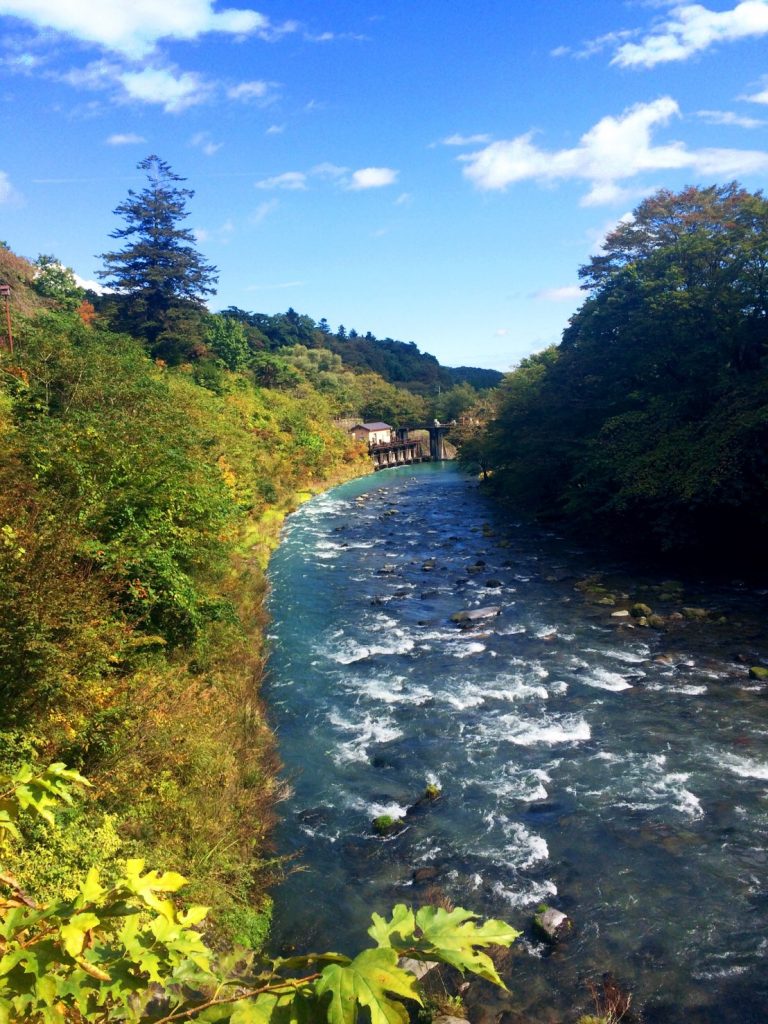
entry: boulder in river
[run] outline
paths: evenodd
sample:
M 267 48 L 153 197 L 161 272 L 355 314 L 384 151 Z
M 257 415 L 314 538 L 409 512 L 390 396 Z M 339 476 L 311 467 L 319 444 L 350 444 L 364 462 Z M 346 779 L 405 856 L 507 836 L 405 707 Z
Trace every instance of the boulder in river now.
M 749 678 L 764 681 L 768 680 L 768 668 L 761 666 L 752 666 L 749 670 Z
M 373 820 L 372 825 L 373 831 L 379 836 L 384 837 L 396 834 L 404 829 L 406 824 L 404 819 L 385 814 L 378 817 Z
M 707 609 L 696 607 L 683 607 L 682 612 L 684 618 L 688 620 L 702 620 L 709 617 L 710 613 Z
M 631 606 L 630 613 L 633 617 L 638 619 L 643 617 L 647 617 L 653 613 L 652 609 L 646 604 L 641 602 L 637 602 Z
M 553 944 L 561 941 L 569 935 L 573 928 L 573 921 L 564 913 L 554 908 L 544 905 L 539 910 L 534 917 L 534 926 L 538 933 L 549 942 Z
M 611 618 L 627 618 L 630 616 L 630 612 L 626 609 L 622 609 L 611 613 Z
M 474 623 L 498 616 L 501 612 L 501 606 L 488 606 L 480 608 L 463 610 L 455 613 L 451 616 L 451 621 L 463 626 L 471 625 Z

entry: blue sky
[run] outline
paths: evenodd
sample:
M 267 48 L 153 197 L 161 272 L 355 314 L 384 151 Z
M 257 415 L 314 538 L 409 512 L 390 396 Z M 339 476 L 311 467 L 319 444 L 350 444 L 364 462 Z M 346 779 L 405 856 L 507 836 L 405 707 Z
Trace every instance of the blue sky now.
M 0 0 L 0 86 L 3 146 L 0 155 L 0 236 L 25 257 L 52 252 L 85 280 L 92 280 L 118 223 L 112 212 L 130 187 L 143 187 L 136 162 L 156 152 L 196 191 L 188 218 L 204 255 L 221 271 L 214 310 L 232 304 L 259 312 L 298 311 L 361 331 L 413 341 L 448 365 L 469 364 L 508 369 L 527 354 L 555 341 L 580 301 L 577 271 L 608 230 L 653 190 L 738 180 L 751 190 L 762 188 L 768 175 L 768 0 L 674 3 L 640 0 L 275 0 L 254 5 L 230 0 Z

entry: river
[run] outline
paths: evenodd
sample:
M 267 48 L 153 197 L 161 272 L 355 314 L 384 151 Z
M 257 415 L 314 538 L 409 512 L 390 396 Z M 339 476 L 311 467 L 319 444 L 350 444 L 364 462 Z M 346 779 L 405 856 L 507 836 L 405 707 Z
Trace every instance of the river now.
M 282 808 L 278 844 L 294 868 L 276 895 L 277 942 L 352 951 L 364 944 L 371 911 L 437 897 L 506 920 L 525 933 L 509 966 L 510 995 L 497 1005 L 533 1020 L 574 1020 L 574 1007 L 590 1010 L 584 979 L 610 972 L 631 993 L 647 1024 L 756 1024 L 768 1020 L 768 893 L 765 840 L 768 817 L 768 685 L 749 677 L 748 667 L 767 660 L 766 591 L 734 581 L 718 585 L 687 577 L 673 582 L 605 561 L 550 533 L 509 521 L 457 469 L 427 463 L 353 481 L 314 499 L 289 518 L 271 565 L 272 654 L 266 695 L 292 793 Z M 573 936 L 554 952 L 532 934 L 531 915 L 543 901 L 567 912 L 576 924 Z M 707 620 L 675 621 L 666 629 L 640 628 L 612 613 L 640 600 L 665 617 L 686 607 L 707 608 Z M 404 814 L 432 782 L 443 795 L 408 818 L 406 830 L 385 840 L 372 835 L 371 822 L 380 814 Z M 474 629 L 461 630 L 449 617 L 457 611 L 491 605 L 502 612 Z M 601 585 L 616 598 L 617 605 L 599 604 Z

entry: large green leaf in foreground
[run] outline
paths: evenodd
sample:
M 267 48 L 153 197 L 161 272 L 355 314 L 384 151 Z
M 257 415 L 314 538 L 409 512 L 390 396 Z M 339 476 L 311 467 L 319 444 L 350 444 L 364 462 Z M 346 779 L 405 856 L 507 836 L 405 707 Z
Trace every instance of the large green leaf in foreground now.
M 324 969 L 315 989 L 317 996 L 332 995 L 327 1017 L 330 1024 L 356 1024 L 360 1005 L 365 1006 L 370 1010 L 371 1024 L 408 1024 L 408 1013 L 403 1004 L 390 998 L 388 993 L 422 1002 L 416 986 L 416 979 L 397 966 L 397 954 L 392 948 L 378 948 L 363 951 L 347 966 L 332 964 Z

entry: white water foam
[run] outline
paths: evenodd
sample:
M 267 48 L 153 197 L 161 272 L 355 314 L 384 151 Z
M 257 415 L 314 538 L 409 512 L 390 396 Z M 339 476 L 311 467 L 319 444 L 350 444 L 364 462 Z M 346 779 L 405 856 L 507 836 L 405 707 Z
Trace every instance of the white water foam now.
M 592 667 L 590 675 L 584 675 L 579 677 L 579 681 L 595 688 L 613 692 L 618 692 L 632 688 L 633 684 L 620 674 L 603 669 L 599 667 Z
M 744 778 L 751 778 L 763 781 L 768 781 L 768 763 L 761 762 L 737 755 L 725 755 L 720 759 L 719 764 L 738 776 Z
M 556 745 L 562 743 L 577 743 L 591 739 L 591 728 L 583 718 L 576 716 L 567 716 L 558 721 L 549 720 L 537 721 L 523 720 L 508 715 L 499 720 L 510 727 L 505 737 L 516 745 L 528 747 Z
M 354 722 L 344 718 L 337 711 L 332 711 L 328 716 L 329 723 L 342 732 L 353 733 L 352 739 L 337 745 L 332 757 L 337 765 L 345 763 L 364 763 L 369 761 L 369 749 L 371 745 L 390 742 L 399 738 L 404 734 L 394 724 L 390 718 L 375 718 L 367 714 L 362 721 Z

